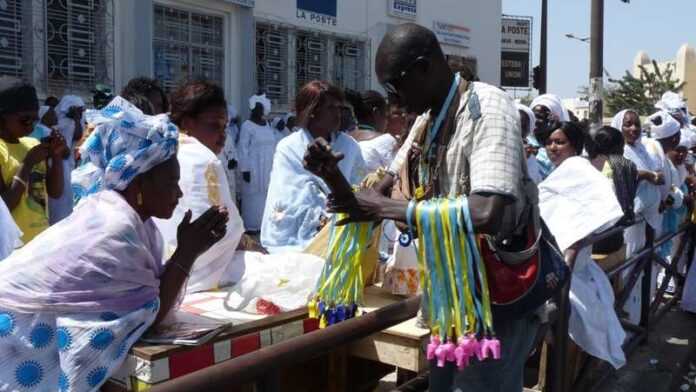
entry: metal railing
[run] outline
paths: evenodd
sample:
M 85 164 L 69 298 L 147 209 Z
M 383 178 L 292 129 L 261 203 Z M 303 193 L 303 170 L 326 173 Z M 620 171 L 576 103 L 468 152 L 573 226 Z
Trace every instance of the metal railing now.
M 641 250 L 605 272 L 610 279 L 618 277 L 628 271 L 628 275 L 620 279 L 625 281 L 621 290 L 615 293 L 616 300 L 614 305 L 622 325 L 629 335 L 622 347 L 627 356 L 642 342 L 646 340 L 651 326 L 658 322 L 671 307 L 679 301 L 686 276 L 678 271 L 677 266 L 687 250 L 687 271 L 694 252 L 694 225 L 686 224 L 675 232 L 667 234 L 656 240 L 652 229 L 646 224 L 646 244 Z M 568 321 L 570 314 L 569 292 L 570 281 L 556 298 L 559 311 L 557 319 L 551 327 L 554 333 L 554 343 L 549 349 L 549 371 L 546 378 L 551 380 L 544 391 L 557 392 L 586 391 L 595 389 L 614 371 L 609 364 L 593 357 L 588 357 L 573 383 L 568 378 L 566 366 L 568 358 L 567 351 L 569 346 Z M 623 309 L 639 279 L 642 281 L 641 292 L 641 311 L 639 324 L 635 324 L 621 316 L 625 313 Z M 671 261 L 667 261 L 657 253 L 658 248 L 682 233 L 682 239 Z M 651 282 L 653 263 L 665 268 L 665 275 L 654 297 L 651 300 Z M 587 238 L 580 244 L 588 246 L 623 231 L 632 226 L 620 226 Z M 678 285 L 672 298 L 666 300 L 665 295 L 669 282 L 673 277 Z M 642 224 L 642 220 L 633 224 Z

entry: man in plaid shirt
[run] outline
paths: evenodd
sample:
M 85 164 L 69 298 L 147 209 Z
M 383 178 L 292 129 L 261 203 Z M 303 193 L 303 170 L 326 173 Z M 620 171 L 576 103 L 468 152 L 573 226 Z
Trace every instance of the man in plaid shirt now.
M 513 101 L 500 89 L 484 83 L 467 81 L 451 72 L 434 32 L 414 24 L 402 24 L 386 35 L 377 52 L 376 71 L 380 82 L 389 95 L 390 102 L 399 102 L 409 113 L 423 113 L 415 123 L 385 178 L 375 188 L 359 192 L 343 201 L 340 194 L 333 194 L 333 209 L 346 212 L 356 221 L 391 219 L 400 222 L 407 222 L 408 201 L 386 197 L 399 175 L 401 183 L 408 182 L 412 191 L 406 198 L 425 199 L 432 197 L 467 197 L 471 217 L 476 233 L 490 235 L 497 247 L 512 253 L 524 250 L 527 243 L 527 227 L 537 207 L 536 188 L 526 175 L 526 162 L 519 127 L 519 115 Z M 531 313 L 516 319 L 496 322 L 496 335 L 501 341 L 503 359 L 496 361 L 474 362 L 459 373 L 451 363 L 443 368 L 431 366 L 429 391 L 523 391 L 523 367 L 534 341 L 538 325 L 537 315 Z M 332 189 L 341 189 L 335 167 L 331 160 L 339 160 L 319 139 L 308 150 L 305 160 L 306 167 L 323 178 Z M 414 162 L 414 154 L 425 154 L 431 181 L 424 180 L 409 169 L 403 170 L 405 163 Z M 441 110 L 447 114 L 438 131 L 432 129 Z M 426 138 L 429 133 L 438 135 L 430 145 Z

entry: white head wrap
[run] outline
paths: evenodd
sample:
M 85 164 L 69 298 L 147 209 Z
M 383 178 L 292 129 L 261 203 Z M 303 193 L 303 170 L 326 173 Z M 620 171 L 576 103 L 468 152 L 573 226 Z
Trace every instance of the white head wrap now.
M 637 114 L 637 111 L 633 109 L 624 109 L 616 114 L 613 118 L 611 124 L 612 127 L 619 130 L 620 131 L 622 131 L 624 119 L 627 113 L 629 112 L 633 112 Z
M 227 109 L 228 111 L 228 122 L 237 117 L 238 116 L 238 112 L 234 106 L 229 104 L 228 105 Z
M 696 131 L 692 128 L 682 128 L 680 132 L 680 140 L 679 145 L 688 148 L 686 149 L 691 149 L 696 146 Z
M 169 119 L 168 115 L 148 116 L 122 97 L 118 96 L 100 111 L 90 110 L 85 115 L 88 123 L 95 125 L 95 129 L 82 146 L 80 151 L 84 164 L 72 172 L 72 185 L 75 196 L 79 198 L 106 189 L 123 190 L 137 176 L 164 162 L 176 154 L 178 143 L 178 128 Z
M 59 117 L 60 118 L 65 117 L 69 111 L 71 107 L 85 107 L 85 102 L 81 97 L 74 95 L 64 95 L 61 99 L 56 107 L 56 111 Z
M 264 116 L 268 116 L 271 111 L 271 101 L 267 98 L 265 93 L 261 95 L 254 95 L 249 98 L 249 107 L 252 111 L 256 106 L 257 103 L 259 103 L 263 106 L 264 112 Z
M 277 129 L 278 124 L 282 121 L 285 121 L 284 118 L 285 117 L 279 116 L 272 119 L 274 120 L 271 121 L 271 125 L 273 129 Z
M 534 129 L 536 120 L 536 118 L 533 112 L 528 106 L 518 103 L 516 105 L 518 111 L 523 111 L 526 115 L 528 117 L 529 125 L 529 129 L 527 133 L 531 134 Z M 520 123 L 520 128 L 521 126 L 521 121 Z
M 671 137 L 678 133 L 681 127 L 679 123 L 666 111 L 660 111 L 655 113 L 648 118 L 648 124 L 651 126 L 650 131 L 655 139 L 663 139 Z
M 694 144 L 694 135 L 690 132 L 692 131 L 682 129 L 680 133 L 680 137 L 679 146 L 689 149 L 693 148 Z
M 557 95 L 551 94 L 544 94 L 535 98 L 532 102 L 530 106 L 532 109 L 537 106 L 540 105 L 548 108 L 556 120 L 563 121 L 570 121 L 570 117 L 567 110 L 563 107 L 561 99 Z
M 671 91 L 668 91 L 663 94 L 660 100 L 655 104 L 655 108 L 665 111 L 669 113 L 674 116 L 678 115 L 682 117 L 684 121 L 688 123 L 690 119 L 686 103 L 678 94 Z

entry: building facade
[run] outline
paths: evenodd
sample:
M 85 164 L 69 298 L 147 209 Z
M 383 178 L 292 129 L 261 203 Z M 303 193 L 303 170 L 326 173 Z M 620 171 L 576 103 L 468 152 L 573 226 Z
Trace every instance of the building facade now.
M 656 61 L 660 70 L 664 71 L 669 68 L 672 69 L 674 77 L 685 84 L 680 94 L 685 98 L 688 108 L 691 113 L 696 113 L 696 49 L 685 43 L 679 48 L 674 59 L 663 61 Z M 636 78 L 640 76 L 640 65 L 647 65 L 646 70 L 651 71 L 652 67 L 648 65 L 653 61 L 646 52 L 640 51 L 635 57 L 633 65 L 633 74 Z
M 465 64 L 477 73 L 481 80 L 498 85 L 500 76 L 500 49 L 501 1 L 465 0 L 414 0 L 256 0 L 253 12 L 256 26 L 256 64 L 255 77 L 257 89 L 268 94 L 278 111 L 290 110 L 297 89 L 309 80 L 316 79 L 330 80 L 341 87 L 358 90 L 373 89 L 381 91 L 374 70 L 375 57 L 379 43 L 388 31 L 399 24 L 409 22 L 417 23 L 436 31 L 445 52 L 453 64 Z
M 344 88 L 381 90 L 374 73 L 374 64 L 377 47 L 386 33 L 400 23 L 415 22 L 435 31 L 452 64 L 464 64 L 476 72 L 482 81 L 498 84 L 500 76 L 500 36 L 501 0 L 427 0 L 395 0 L 0 0 L 0 73 L 21 77 L 34 82 L 41 97 L 52 95 L 77 94 L 89 99 L 97 82 L 110 85 L 117 93 L 130 78 L 143 75 L 157 78 L 168 91 L 183 80 L 195 77 L 212 79 L 224 87 L 230 102 L 247 113 L 247 97 L 256 92 L 264 92 L 273 100 L 275 112 L 290 110 L 298 88 L 312 79 L 326 79 Z
M 566 99 L 562 99 L 562 103 L 567 110 L 572 111 L 575 116 L 580 120 L 589 119 L 589 103 L 587 99 L 577 98 L 570 98 Z
M 132 78 L 138 76 L 156 77 L 168 91 L 182 80 L 197 77 L 212 79 L 224 87 L 231 103 L 240 106 L 242 97 L 250 94 L 256 89 L 253 77 L 253 42 L 243 37 L 254 37 L 253 0 L 0 0 L 0 75 L 13 75 L 30 81 L 36 86 L 40 96 L 74 94 L 80 95 L 91 101 L 92 91 L 98 83 L 109 85 L 117 92 Z

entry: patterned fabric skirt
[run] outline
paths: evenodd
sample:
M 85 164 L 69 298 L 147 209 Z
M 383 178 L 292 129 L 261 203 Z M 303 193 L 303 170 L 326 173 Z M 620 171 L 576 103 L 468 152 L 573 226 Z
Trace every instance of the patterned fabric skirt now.
M 130 348 L 155 320 L 159 306 L 159 299 L 155 299 L 139 309 L 126 314 L 117 314 L 112 312 L 94 313 L 62 314 L 41 313 L 37 314 L 18 313 L 0 308 L 0 391 L 48 391 L 69 392 L 96 391 L 120 366 Z

